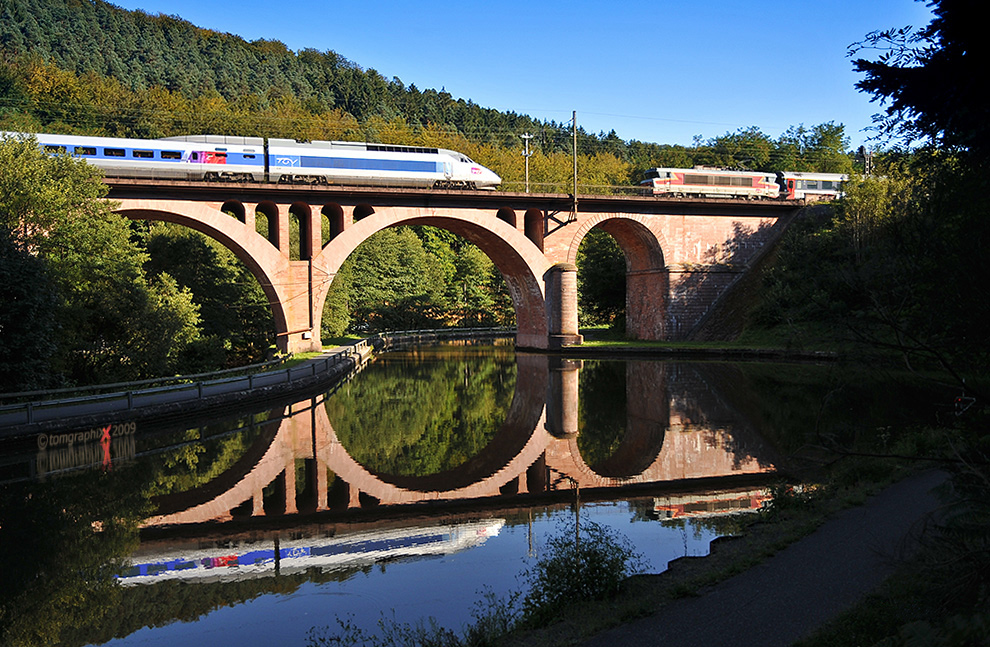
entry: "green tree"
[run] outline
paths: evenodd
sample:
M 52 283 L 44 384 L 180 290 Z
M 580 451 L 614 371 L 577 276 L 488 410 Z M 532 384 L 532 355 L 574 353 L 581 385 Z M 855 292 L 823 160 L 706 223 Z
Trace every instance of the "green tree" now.
M 39 259 L 15 245 L 9 232 L 0 232 L 0 337 L 5 341 L 0 346 L 0 391 L 28 391 L 58 386 L 58 376 L 53 373 L 52 359 L 57 346 L 57 329 L 53 315 L 58 302 L 52 283 L 43 264 Z
M 367 325 L 377 329 L 396 329 L 408 326 L 418 328 L 436 324 L 436 308 L 442 301 L 443 290 L 436 261 L 424 249 L 420 240 L 410 228 L 401 227 L 382 230 L 362 243 L 346 261 L 351 264 L 351 299 L 352 321 L 357 325 Z
M 451 307 L 459 314 L 459 325 L 492 325 L 494 321 L 494 311 L 495 301 L 491 284 L 493 263 L 480 249 L 473 245 L 465 244 L 456 258 L 456 272 L 449 289 Z
M 725 168 L 745 170 L 770 170 L 772 166 L 772 159 L 775 147 L 771 139 L 767 136 L 757 127 L 741 128 L 735 133 L 730 133 L 710 140 L 701 156 L 700 162 L 707 165 Z
M 845 134 L 843 125 L 829 122 L 808 129 L 802 125 L 790 128 L 781 135 L 776 144 L 777 148 L 770 170 L 779 170 L 830 173 L 852 173 L 852 160 L 847 151 L 849 142 Z
M 349 262 L 345 262 L 333 279 L 325 301 L 321 322 L 321 335 L 323 339 L 341 336 L 345 334 L 351 324 L 350 293 L 352 285 L 351 274 L 353 265 Z
M 53 356 L 54 369 L 75 384 L 142 378 L 172 372 L 181 345 L 193 340 L 198 317 L 187 296 L 166 280 L 149 285 L 142 268 L 146 255 L 132 239 L 128 221 L 112 212 L 110 204 L 102 199 L 107 190 L 95 167 L 65 155 L 47 156 L 32 138 L 0 138 L 0 193 L 6 197 L 0 205 L 0 230 L 10 232 L 15 247 L 38 258 L 44 265 L 58 296 L 58 306 L 51 314 L 59 326 L 59 345 Z
M 196 361 L 189 353 L 183 356 L 183 369 L 192 372 L 216 368 L 218 362 L 222 365 L 241 365 L 263 360 L 273 342 L 274 323 L 269 305 L 258 281 L 233 253 L 218 242 L 190 229 L 164 223 L 154 223 L 149 227 L 145 245 L 150 257 L 144 267 L 150 276 L 168 273 L 182 289 L 190 291 L 201 320 L 201 341 L 196 344 L 195 353 L 203 361 Z
M 590 230 L 579 246 L 577 261 L 578 269 L 578 301 L 580 318 L 583 325 L 597 325 L 604 324 L 624 329 L 624 321 L 626 293 L 626 263 L 625 256 L 614 237 L 602 230 L 597 228 Z

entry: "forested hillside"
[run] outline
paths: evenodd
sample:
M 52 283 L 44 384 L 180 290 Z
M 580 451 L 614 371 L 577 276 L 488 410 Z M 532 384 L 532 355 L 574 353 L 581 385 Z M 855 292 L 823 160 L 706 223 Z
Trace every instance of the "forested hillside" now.
M 188 99 L 210 95 L 232 104 L 246 101 L 261 110 L 289 97 L 313 113 L 338 109 L 362 123 L 372 117 L 390 118 L 401 115 L 412 124 L 443 124 L 478 139 L 535 129 L 536 124 L 527 117 L 485 109 L 436 90 L 419 91 L 414 85 L 407 87 L 397 78 L 387 79 L 374 70 L 365 70 L 332 51 L 321 52 L 311 49 L 295 53 L 276 40 L 246 41 L 236 36 L 200 29 L 178 17 L 125 11 L 100 0 L 4 0 L 0 21 L 0 41 L 5 52 L 13 54 L 32 54 L 68 72 L 114 78 L 128 91 L 145 91 L 160 87 Z M 142 115 L 134 114 L 135 128 Z
M 571 191 L 571 125 L 539 121 L 527 116 L 485 108 L 441 90 L 424 89 L 364 68 L 335 52 L 310 49 L 292 52 L 277 40 L 246 41 L 234 35 L 201 29 L 178 17 L 126 11 L 100 0 L 0 0 L 0 129 L 152 137 L 202 133 L 291 137 L 301 140 L 336 139 L 441 146 L 459 149 L 500 173 L 507 188 L 520 188 L 525 176 L 521 133 L 535 133 L 529 176 L 536 190 Z M 688 147 L 621 140 L 614 132 L 591 134 L 578 128 L 579 182 L 590 193 L 639 182 L 646 167 L 702 164 L 770 170 L 848 171 L 852 165 L 842 124 L 829 123 L 811 127 L 795 126 L 774 140 L 754 126 Z

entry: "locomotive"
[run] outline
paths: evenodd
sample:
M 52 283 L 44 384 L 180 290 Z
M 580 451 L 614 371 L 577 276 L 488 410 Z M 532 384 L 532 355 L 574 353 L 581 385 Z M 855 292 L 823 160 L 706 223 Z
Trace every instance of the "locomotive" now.
M 35 134 L 35 138 L 44 151 L 53 154 L 65 153 L 82 159 L 102 169 L 105 175 L 112 177 L 148 178 L 237 182 L 262 182 L 380 186 L 450 189 L 495 189 L 502 181 L 498 175 L 459 152 L 438 148 L 332 141 L 299 142 L 293 139 L 208 135 L 181 136 L 156 139 L 136 139 L 49 134 Z M 16 133 L 1 133 L 8 136 L 23 136 Z
M 843 174 L 790 172 L 735 171 L 697 167 L 693 169 L 667 168 L 653 168 L 646 171 L 645 178 L 640 184 L 648 195 L 692 196 L 763 199 L 832 200 L 842 195 L 842 184 L 849 178 Z

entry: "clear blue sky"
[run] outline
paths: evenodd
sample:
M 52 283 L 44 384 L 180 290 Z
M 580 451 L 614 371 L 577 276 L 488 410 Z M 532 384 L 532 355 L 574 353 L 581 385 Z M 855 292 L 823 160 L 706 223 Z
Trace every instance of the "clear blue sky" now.
M 260 0 L 114 0 L 119 7 L 178 16 L 198 26 L 251 39 L 277 39 L 292 49 L 332 50 L 362 67 L 422 88 L 440 89 L 483 106 L 565 124 L 576 110 L 578 124 L 591 133 L 614 130 L 621 139 L 688 145 L 696 134 L 706 139 L 754 125 L 774 139 L 791 125 L 811 126 L 831 121 L 844 124 L 853 148 L 870 136 L 864 130 L 880 107 L 852 86 L 861 77 L 853 72 L 846 48 L 873 30 L 909 25 L 920 28 L 932 20 L 927 4 L 913 0 L 794 0 L 787 2 L 744 0 L 656 0 L 648 2 L 477 0 L 444 1 Z

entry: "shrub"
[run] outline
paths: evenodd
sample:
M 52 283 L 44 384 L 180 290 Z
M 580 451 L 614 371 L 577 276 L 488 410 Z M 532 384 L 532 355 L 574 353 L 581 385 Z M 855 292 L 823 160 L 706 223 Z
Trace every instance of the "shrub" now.
M 547 621 L 558 615 L 562 609 L 576 601 L 601 600 L 610 598 L 617 594 L 624 579 L 643 570 L 642 556 L 634 552 L 627 538 L 604 526 L 591 522 L 584 522 L 577 533 L 572 528 L 562 529 L 548 540 L 548 553 L 523 575 L 529 589 L 523 600 L 523 621 L 531 625 Z

